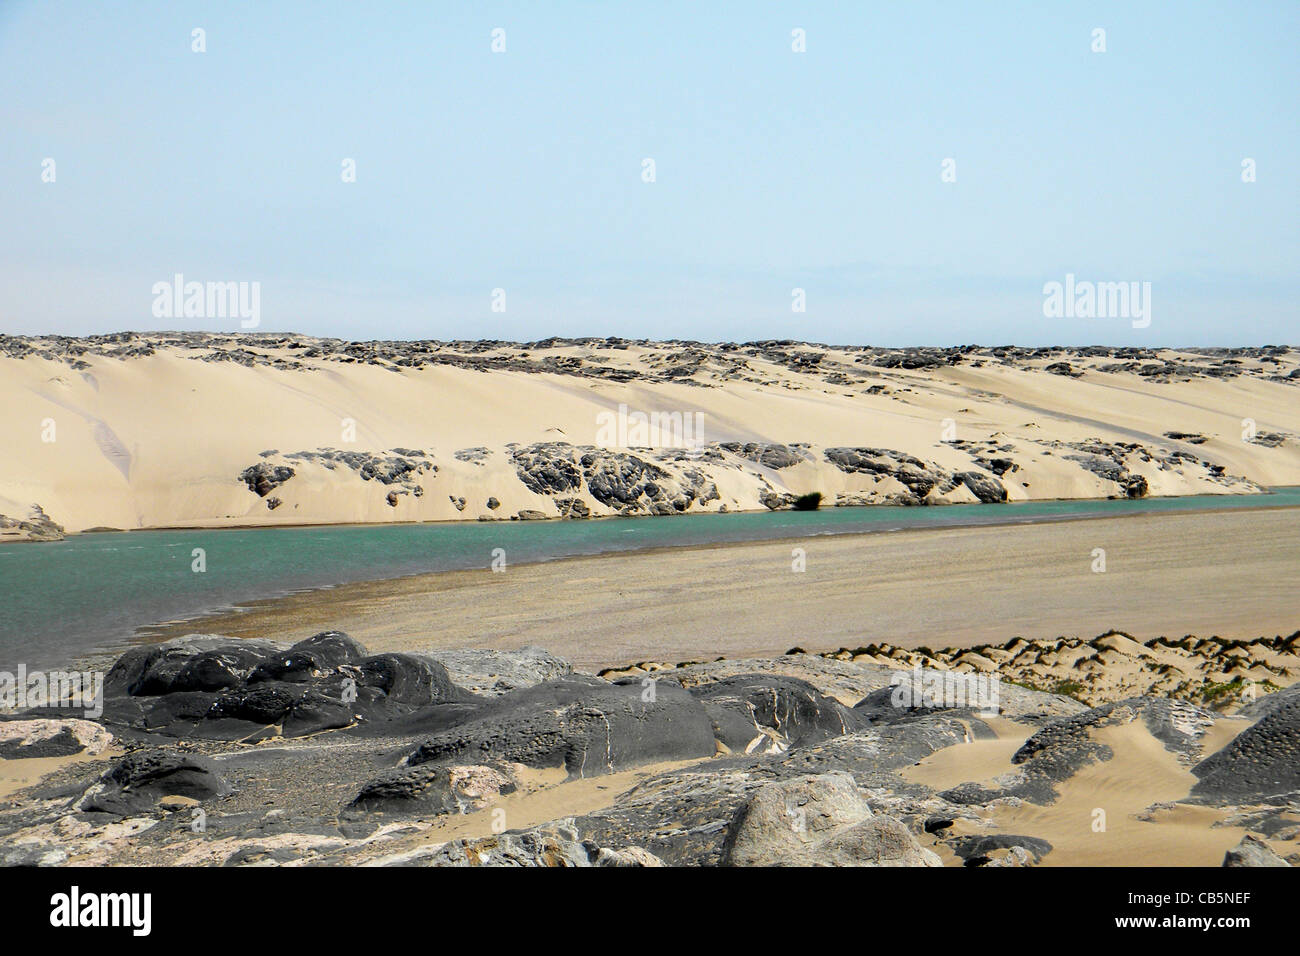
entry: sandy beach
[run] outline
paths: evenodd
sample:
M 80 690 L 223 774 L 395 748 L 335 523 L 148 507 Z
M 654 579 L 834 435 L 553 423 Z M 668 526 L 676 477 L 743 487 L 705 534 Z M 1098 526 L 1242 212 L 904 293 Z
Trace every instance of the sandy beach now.
M 489 570 L 449 572 L 314 591 L 252 605 L 250 609 L 159 629 L 155 639 L 196 631 L 297 641 L 325 629 L 341 629 L 377 650 L 544 647 L 589 670 L 650 659 L 671 661 L 768 656 L 799 646 L 813 652 L 885 641 L 902 647 L 946 647 L 1063 636 L 1091 639 L 1114 627 L 1142 639 L 1189 634 L 1244 638 L 1288 634 L 1300 627 L 1296 611 L 1298 509 L 1264 509 L 1247 513 L 1158 514 L 1035 524 L 838 536 L 606 555 Z M 1098 548 L 1105 550 L 1106 572 L 1092 571 Z M 794 549 L 803 549 L 806 571 L 794 572 Z

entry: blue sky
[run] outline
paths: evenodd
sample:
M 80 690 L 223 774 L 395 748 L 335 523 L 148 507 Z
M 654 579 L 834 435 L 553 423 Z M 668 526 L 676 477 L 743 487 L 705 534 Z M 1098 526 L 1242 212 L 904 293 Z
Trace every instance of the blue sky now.
M 1300 341 L 1299 3 L 538 3 L 0 2 L 0 332 L 31 333 L 238 327 L 238 321 L 154 318 L 151 286 L 182 272 L 187 280 L 260 282 L 262 329 L 367 338 L 539 338 L 551 334 L 735 340 L 790 338 L 865 344 L 1256 344 Z M 1152 282 L 1152 322 L 1043 317 L 1043 283 L 1077 279 Z M 807 312 L 791 311 L 793 288 L 806 289 Z M 191 52 L 193 28 L 206 30 L 206 53 Z M 1242 159 L 1256 160 L 1257 181 L 1241 182 Z M 806 53 L 791 51 L 792 29 L 806 30 Z M 1091 52 L 1093 29 L 1106 30 L 1106 53 Z M 356 183 L 341 181 L 343 159 L 356 159 Z M 505 29 L 506 53 L 491 52 L 491 32 Z M 506 312 L 491 311 L 493 288 L 506 290 Z M 956 160 L 956 182 L 941 181 L 944 159 Z M 655 160 L 656 182 L 642 182 L 643 159 Z M 44 159 L 55 159 L 55 182 L 41 181 Z

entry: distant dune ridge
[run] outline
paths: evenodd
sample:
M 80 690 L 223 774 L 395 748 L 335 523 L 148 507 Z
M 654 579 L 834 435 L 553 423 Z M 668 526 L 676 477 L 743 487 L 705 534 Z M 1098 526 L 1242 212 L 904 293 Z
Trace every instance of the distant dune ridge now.
M 281 334 L 124 333 L 86 338 L 0 336 L 0 386 L 6 454 L 0 461 L 0 540 L 48 539 L 89 529 L 456 520 L 519 520 L 792 508 L 796 497 L 820 491 L 823 506 L 995 502 L 1034 499 L 1258 492 L 1265 485 L 1300 484 L 1300 352 L 1285 346 L 1240 349 L 1016 348 L 884 349 L 769 341 L 733 344 L 606 339 L 550 339 L 537 342 L 356 342 Z

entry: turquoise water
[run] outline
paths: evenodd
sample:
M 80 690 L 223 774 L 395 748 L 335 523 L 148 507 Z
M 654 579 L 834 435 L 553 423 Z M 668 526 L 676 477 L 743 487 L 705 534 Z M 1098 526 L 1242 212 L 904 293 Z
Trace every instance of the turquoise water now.
M 490 567 L 493 549 L 503 548 L 510 564 L 639 549 L 806 536 L 1050 520 L 1137 513 L 1300 505 L 1300 486 L 1265 495 L 1035 502 L 995 505 L 834 508 L 813 512 L 775 512 L 573 521 L 485 522 L 235 530 L 134 531 L 85 535 L 54 543 L 0 545 L 0 670 L 12 669 L 18 662 L 45 667 L 122 648 L 141 626 L 196 616 L 298 590 L 435 571 Z M 205 551 L 206 572 L 194 573 L 192 551 L 199 547 Z

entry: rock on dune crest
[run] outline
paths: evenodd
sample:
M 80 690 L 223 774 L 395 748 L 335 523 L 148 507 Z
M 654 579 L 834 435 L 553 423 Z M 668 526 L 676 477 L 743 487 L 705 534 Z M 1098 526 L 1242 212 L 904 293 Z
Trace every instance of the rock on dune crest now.
M 1300 353 L 1284 346 L 1250 349 L 983 348 L 889 349 L 772 341 L 716 344 L 613 339 L 550 339 L 537 342 L 348 342 L 293 334 L 124 333 L 84 338 L 0 336 L 0 402 L 15 420 L 54 423 L 58 441 L 43 440 L 37 428 L 20 431 L 11 454 L 0 461 L 0 537 L 48 541 L 56 529 L 123 528 L 458 520 L 520 520 L 782 509 L 818 493 L 823 506 L 996 503 L 1029 499 L 1256 493 L 1267 485 L 1300 484 Z M 204 456 L 189 453 L 195 433 L 204 434 Z M 40 506 L 49 524 L 27 517 Z

